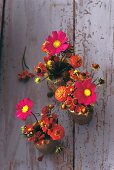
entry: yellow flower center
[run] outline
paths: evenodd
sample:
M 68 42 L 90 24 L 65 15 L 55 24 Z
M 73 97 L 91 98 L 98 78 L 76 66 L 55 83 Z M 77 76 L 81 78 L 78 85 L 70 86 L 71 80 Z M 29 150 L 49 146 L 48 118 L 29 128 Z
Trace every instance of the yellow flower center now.
M 58 130 L 55 132 L 55 136 L 59 136 L 60 134 L 60 130 Z
M 30 128 L 28 128 L 29 133 L 31 131 L 33 130 Z
M 59 40 L 56 40 L 53 42 L 53 46 L 56 48 L 60 47 L 61 43 Z
M 40 83 L 40 79 L 41 80 L 38 76 L 37 78 L 34 79 L 36 80 L 34 80 L 36 84 Z
M 87 97 L 91 95 L 91 91 L 89 89 L 85 89 L 84 92 L 85 96 L 87 96 Z
M 23 105 L 22 112 L 25 113 L 27 112 L 29 108 L 28 105 L 25 105 L 24 107 Z
M 79 71 L 78 70 L 74 70 L 74 74 L 77 74 Z
M 73 90 L 73 88 L 70 88 L 70 92 L 74 91 Z
M 50 59 L 47 63 L 47 66 L 52 67 L 52 61 Z

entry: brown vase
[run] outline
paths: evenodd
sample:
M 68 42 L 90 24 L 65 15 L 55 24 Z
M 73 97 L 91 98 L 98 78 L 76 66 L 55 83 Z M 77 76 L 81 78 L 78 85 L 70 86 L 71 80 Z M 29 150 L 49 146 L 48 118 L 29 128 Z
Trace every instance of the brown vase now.
M 48 88 L 53 92 L 55 92 L 58 87 L 64 85 L 63 78 L 59 78 L 55 80 L 52 80 L 48 79 L 47 82 Z
M 59 141 L 47 140 L 45 140 L 43 144 L 35 144 L 35 145 L 38 150 L 44 154 L 48 154 L 54 152 L 56 148 L 57 144 L 58 146 Z
M 58 87 L 64 85 L 65 85 L 65 80 L 64 79 L 68 79 L 69 75 L 69 72 L 68 71 L 64 71 L 61 75 L 61 76 L 56 79 L 52 80 L 48 78 L 47 81 L 48 88 L 53 92 L 55 92 Z M 67 80 L 67 81 L 68 81 L 69 80 Z
M 81 125 L 90 124 L 88 123 L 92 120 L 93 114 L 93 112 L 89 112 L 89 111 L 85 114 L 82 113 L 82 114 L 77 113 L 73 111 L 69 111 L 76 123 L 79 123 L 77 124 Z

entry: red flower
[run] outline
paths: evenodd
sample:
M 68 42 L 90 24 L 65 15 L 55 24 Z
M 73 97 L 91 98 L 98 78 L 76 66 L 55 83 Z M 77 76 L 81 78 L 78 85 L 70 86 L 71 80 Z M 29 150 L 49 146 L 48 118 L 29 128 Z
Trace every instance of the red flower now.
M 31 100 L 27 98 L 25 98 L 19 102 L 16 106 L 16 115 L 18 119 L 22 120 L 26 120 L 26 118 L 30 115 L 31 115 L 32 108 L 33 104 Z
M 82 60 L 80 56 L 76 55 L 75 56 L 71 56 L 70 59 L 70 63 L 73 68 L 79 68 L 82 64 Z
M 33 125 L 27 124 L 24 129 L 24 134 L 26 135 L 30 133 L 31 132 L 33 132 Z
M 44 57 L 44 62 L 47 63 L 51 58 L 51 56 L 49 55 Z
M 45 138 L 45 134 L 41 133 L 43 132 L 38 131 L 38 132 L 34 134 L 33 139 L 33 141 L 36 145 L 36 143 L 39 144 L 43 144 Z
M 44 76 L 44 75 L 47 71 L 46 66 L 41 62 L 39 62 L 38 66 L 35 66 L 34 69 L 38 76 L 42 76 L 40 77 Z
M 28 70 L 26 70 L 22 71 L 19 75 L 18 73 L 18 79 L 21 81 L 26 81 L 35 76 L 33 73 L 28 72 Z
M 53 112 L 51 116 L 44 116 L 43 114 L 42 119 L 42 128 L 43 132 L 47 132 L 47 130 L 55 124 L 57 120 L 57 115 L 54 113 Z
M 75 108 L 75 112 L 79 113 L 79 112 L 84 114 L 85 113 L 87 112 L 87 108 L 85 106 L 81 105 L 77 105 L 76 110 Z
M 92 79 L 85 79 L 84 81 L 80 82 L 76 82 L 75 85 L 77 89 L 75 90 L 74 95 L 77 99 L 78 97 L 78 103 L 81 104 L 87 105 L 94 104 L 96 101 L 96 92 L 95 94 L 96 85 L 90 81 L 92 81 Z
M 52 112 L 52 116 L 50 118 L 49 122 L 53 127 L 53 124 L 55 124 L 57 120 L 57 114 L 53 113 Z
M 70 74 L 70 78 L 74 80 L 75 81 L 77 81 L 79 79 L 78 74 L 77 72 L 76 74 L 74 70 L 70 70 L 69 72 Z
M 69 96 L 68 96 L 65 102 L 66 105 L 70 105 L 72 102 L 73 98 Z
M 60 125 L 56 124 L 52 127 L 53 128 L 48 130 L 48 135 L 54 140 L 61 140 L 63 138 L 64 134 L 64 128 Z
M 78 103 L 76 98 L 72 98 L 72 101 L 70 105 L 69 103 L 69 110 L 74 111 L 75 111 L 76 108 Z
M 42 109 L 42 114 L 46 115 L 47 113 L 48 115 L 50 108 L 49 110 L 49 106 L 44 106 Z
M 48 116 L 44 116 L 46 117 L 41 117 L 43 118 L 42 121 L 42 128 L 43 132 L 45 132 L 46 133 L 49 128 L 50 124 L 50 120 Z
M 68 81 L 67 81 L 66 85 L 69 86 L 70 86 L 74 83 L 70 80 Z
M 66 89 L 67 93 L 70 94 L 74 91 L 75 87 L 74 89 L 74 86 L 68 86 Z

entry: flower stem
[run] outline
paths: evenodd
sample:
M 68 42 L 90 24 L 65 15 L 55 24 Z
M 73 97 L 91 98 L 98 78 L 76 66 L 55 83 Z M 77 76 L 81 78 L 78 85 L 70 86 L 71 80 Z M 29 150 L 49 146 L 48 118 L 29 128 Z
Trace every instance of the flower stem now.
M 98 76 L 93 82 L 94 83 L 98 80 Z
M 34 113 L 32 112 L 31 112 L 34 117 L 38 123 L 38 120 Z
M 22 67 L 24 71 L 25 67 L 24 69 L 25 66 L 28 70 L 29 68 L 26 63 L 25 59 L 26 49 L 26 45 L 25 47 L 22 59 Z

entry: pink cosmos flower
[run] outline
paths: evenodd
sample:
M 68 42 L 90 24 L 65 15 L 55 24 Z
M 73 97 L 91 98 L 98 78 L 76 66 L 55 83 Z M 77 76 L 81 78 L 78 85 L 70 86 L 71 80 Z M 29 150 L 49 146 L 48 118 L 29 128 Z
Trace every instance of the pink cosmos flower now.
M 16 117 L 21 120 L 26 120 L 26 119 L 30 114 L 31 116 L 31 110 L 33 105 L 32 101 L 28 98 L 25 98 L 19 102 L 16 106 Z
M 46 40 L 45 48 L 49 53 L 49 54 L 53 55 L 58 54 L 62 51 L 65 51 L 69 46 L 69 44 L 67 42 L 68 38 L 67 38 L 65 33 L 62 31 L 60 31 L 56 32 L 58 31 L 53 31 L 52 34 L 52 36 L 49 35 Z
M 92 79 L 90 78 L 88 79 L 86 79 L 81 82 L 77 82 L 75 83 L 75 87 L 77 88 L 74 93 L 74 96 L 78 99 L 78 103 L 81 104 L 87 105 L 94 104 L 96 101 L 96 95 L 95 91 L 96 89 L 96 85 L 90 81 L 92 81 Z

